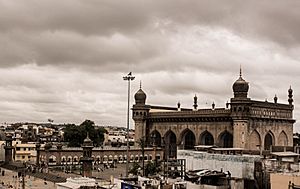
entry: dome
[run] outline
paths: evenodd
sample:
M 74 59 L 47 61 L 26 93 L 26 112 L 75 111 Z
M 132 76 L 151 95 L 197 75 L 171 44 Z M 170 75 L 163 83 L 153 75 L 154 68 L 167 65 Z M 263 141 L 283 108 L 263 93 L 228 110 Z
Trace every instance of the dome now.
M 241 76 L 233 85 L 233 91 L 236 92 L 248 92 L 249 88 L 249 86 L 248 82 L 246 82 Z
M 233 88 L 234 96 L 235 97 L 242 97 L 247 98 L 247 94 L 249 89 L 249 83 L 244 80 L 241 75 L 241 74 L 240 72 L 240 77 L 235 82 L 232 87 Z
M 142 89 L 140 88 L 135 94 L 134 96 L 136 104 L 145 104 L 146 100 L 146 95 Z
M 89 138 L 89 133 L 87 133 L 87 137 L 84 139 L 83 146 L 92 146 L 93 145 L 93 141 Z
M 84 143 L 89 143 L 93 141 L 88 137 L 84 139 Z

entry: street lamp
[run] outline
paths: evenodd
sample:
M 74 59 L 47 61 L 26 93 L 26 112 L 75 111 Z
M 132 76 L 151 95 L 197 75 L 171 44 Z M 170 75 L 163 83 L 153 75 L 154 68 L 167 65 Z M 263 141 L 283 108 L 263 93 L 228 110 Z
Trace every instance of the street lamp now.
M 131 72 L 129 73 L 128 74 L 128 75 L 123 77 L 123 80 L 128 81 L 128 99 L 127 116 L 127 153 L 126 170 L 126 177 L 128 177 L 129 163 L 128 159 L 129 155 L 129 119 L 130 103 L 130 81 L 134 80 L 134 78 L 136 77 L 132 76 L 132 72 Z

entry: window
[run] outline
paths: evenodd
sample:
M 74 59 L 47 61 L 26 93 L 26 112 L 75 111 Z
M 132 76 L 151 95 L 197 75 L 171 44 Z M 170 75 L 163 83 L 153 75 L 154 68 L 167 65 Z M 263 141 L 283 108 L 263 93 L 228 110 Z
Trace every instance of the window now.
M 16 147 L 16 150 L 19 151 L 20 151 L 20 147 Z
M 25 156 L 22 156 L 22 159 L 25 159 Z

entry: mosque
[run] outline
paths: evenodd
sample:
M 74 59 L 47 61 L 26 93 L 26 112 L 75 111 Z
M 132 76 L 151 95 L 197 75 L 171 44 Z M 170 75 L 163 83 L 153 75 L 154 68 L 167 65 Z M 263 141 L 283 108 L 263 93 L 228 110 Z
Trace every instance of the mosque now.
M 278 103 L 276 95 L 273 102 L 252 100 L 248 95 L 249 83 L 243 79 L 241 69 L 240 76 L 233 84 L 233 96 L 224 108 L 216 108 L 213 102 L 211 109 L 198 109 L 197 98 L 195 95 L 193 108 L 189 109 L 181 108 L 179 103 L 176 107 L 157 106 L 146 104 L 146 93 L 140 88 L 135 94 L 135 103 L 132 108 L 133 112 L 133 118 L 135 125 L 135 141 L 139 141 L 143 137 L 148 145 L 165 146 L 165 155 L 170 158 L 176 157 L 177 149 L 192 149 L 197 145 L 209 145 L 224 148 L 237 148 L 251 151 L 268 150 L 273 146 L 293 146 L 293 125 L 295 121 L 293 118 L 293 91 L 290 86 L 288 90 L 288 102 L 285 104 Z

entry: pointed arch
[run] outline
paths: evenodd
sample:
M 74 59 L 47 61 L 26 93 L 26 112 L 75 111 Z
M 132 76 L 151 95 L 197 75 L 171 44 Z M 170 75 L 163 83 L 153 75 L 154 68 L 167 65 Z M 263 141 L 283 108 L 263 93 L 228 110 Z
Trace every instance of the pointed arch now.
M 189 129 L 185 129 L 181 134 L 181 141 L 183 145 L 183 149 L 194 149 L 196 138 L 195 139 L 195 134 Z
M 79 162 L 79 158 L 76 156 L 73 157 L 73 162 Z
M 160 135 L 159 131 L 155 130 L 151 132 L 150 136 L 150 140 L 152 145 L 155 145 L 159 147 L 161 146 L 161 133 Z
M 280 135 L 279 133 L 278 144 L 280 146 L 287 146 L 288 144 L 288 139 L 287 134 L 283 131 L 281 131 Z
M 274 137 L 273 133 L 270 131 L 265 135 L 264 142 L 264 148 L 265 150 L 269 150 L 271 149 L 271 145 L 272 146 L 275 144 Z
M 123 160 L 123 155 L 119 155 L 118 161 L 120 162 L 118 163 L 122 163 L 124 159 Z
M 177 156 L 177 138 L 174 132 L 170 130 L 169 131 L 168 130 L 164 136 L 164 142 L 166 153 L 166 158 L 176 158 Z
M 209 132 L 207 131 L 203 131 L 205 132 L 201 133 L 200 137 L 200 141 L 199 139 L 201 145 L 214 145 L 214 139 L 213 135 Z
M 255 130 L 250 134 L 250 135 L 248 143 L 248 149 L 253 150 L 260 150 L 261 146 L 261 138 L 259 133 Z
M 52 155 L 49 157 L 49 163 L 56 163 L 57 160 L 56 156 Z
M 233 135 L 226 130 L 220 134 L 218 138 L 219 144 L 220 147 L 227 148 L 232 148 L 233 146 Z

